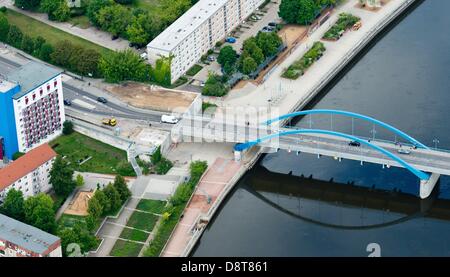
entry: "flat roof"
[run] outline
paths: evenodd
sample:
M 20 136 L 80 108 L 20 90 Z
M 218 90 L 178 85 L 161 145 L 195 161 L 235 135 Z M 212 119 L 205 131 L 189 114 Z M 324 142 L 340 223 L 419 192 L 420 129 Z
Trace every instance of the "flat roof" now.
M 6 216 L 0 213 L 0 239 L 8 241 L 35 253 L 42 254 L 47 251 L 50 246 L 60 241 L 59 237 L 53 235 L 43 231 L 35 227 L 26 224 L 12 218 Z
M 149 43 L 147 47 L 167 51 L 171 51 L 182 41 L 222 7 L 230 0 L 201 0 L 192 7 L 153 40 Z
M 55 151 L 47 144 L 44 144 L 40 146 L 33 149 L 4 168 L 0 169 L 0 191 L 4 189 L 34 170 L 53 158 L 57 155 Z
M 0 78 L 0 93 L 6 93 L 8 92 L 17 86 L 17 84 Z
M 43 64 L 32 61 L 20 67 L 19 69 L 12 72 L 7 75 L 8 80 L 15 82 L 19 84 L 21 88 L 20 92 L 14 95 L 13 99 L 19 99 L 30 91 L 43 84 L 62 73 L 61 69 L 56 69 Z

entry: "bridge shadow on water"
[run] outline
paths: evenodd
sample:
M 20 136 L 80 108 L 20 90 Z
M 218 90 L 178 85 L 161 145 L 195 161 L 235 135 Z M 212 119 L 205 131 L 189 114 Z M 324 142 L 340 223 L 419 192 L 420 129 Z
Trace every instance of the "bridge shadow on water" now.
M 290 173 L 286 174 L 272 172 L 260 165 L 256 165 L 251 174 L 244 177 L 242 188 L 267 204 L 283 213 L 298 219 L 325 227 L 348 230 L 363 230 L 381 228 L 398 224 L 421 217 L 450 221 L 450 199 L 439 198 L 439 183 L 436 187 L 431 196 L 423 200 L 412 194 L 396 191 L 362 187 L 349 182 L 346 184 L 333 182 L 333 179 L 327 181 L 314 179 L 313 176 L 295 176 Z M 347 218 L 341 217 L 343 213 Z M 353 210 L 353 215 L 348 212 Z

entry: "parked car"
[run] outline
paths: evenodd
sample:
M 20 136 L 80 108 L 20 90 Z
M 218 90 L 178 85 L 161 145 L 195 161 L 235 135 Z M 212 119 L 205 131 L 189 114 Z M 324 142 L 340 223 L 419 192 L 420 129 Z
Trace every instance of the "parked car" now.
M 105 104 L 108 102 L 107 99 L 106 99 L 103 97 L 99 97 L 98 96 L 97 101 Z
M 215 61 L 216 58 L 213 56 L 208 56 L 208 60 L 212 62 Z
M 269 25 L 267 26 L 276 27 L 277 25 L 277 23 L 273 22 L 271 22 L 267 24 Z
M 231 43 L 235 43 L 236 41 L 237 40 L 233 37 L 228 37 L 226 40 L 226 42 Z
M 64 101 L 64 105 L 69 106 L 73 105 L 72 104 L 70 100 L 66 99 L 64 99 L 63 103 Z
M 351 141 L 351 143 L 350 141 L 348 145 L 351 146 L 359 147 L 361 145 L 360 142 L 356 141 Z

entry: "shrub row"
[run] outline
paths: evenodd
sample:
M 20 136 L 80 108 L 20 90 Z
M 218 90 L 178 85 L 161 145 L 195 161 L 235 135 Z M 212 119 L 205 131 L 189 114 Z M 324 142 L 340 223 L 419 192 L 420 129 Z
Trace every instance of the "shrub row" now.
M 315 42 L 310 50 L 308 50 L 306 54 L 300 59 L 296 61 L 290 66 L 288 68 L 282 75 L 282 77 L 290 79 L 296 79 L 300 76 L 304 74 L 305 70 L 310 67 L 310 66 L 322 56 L 326 49 L 323 43 L 321 42 Z

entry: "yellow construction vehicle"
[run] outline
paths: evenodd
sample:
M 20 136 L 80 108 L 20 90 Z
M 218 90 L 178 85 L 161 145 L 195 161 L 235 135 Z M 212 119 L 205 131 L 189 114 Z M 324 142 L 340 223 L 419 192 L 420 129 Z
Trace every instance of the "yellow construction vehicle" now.
M 104 125 L 115 126 L 117 125 L 117 120 L 114 118 L 106 118 L 102 120 L 102 122 Z

